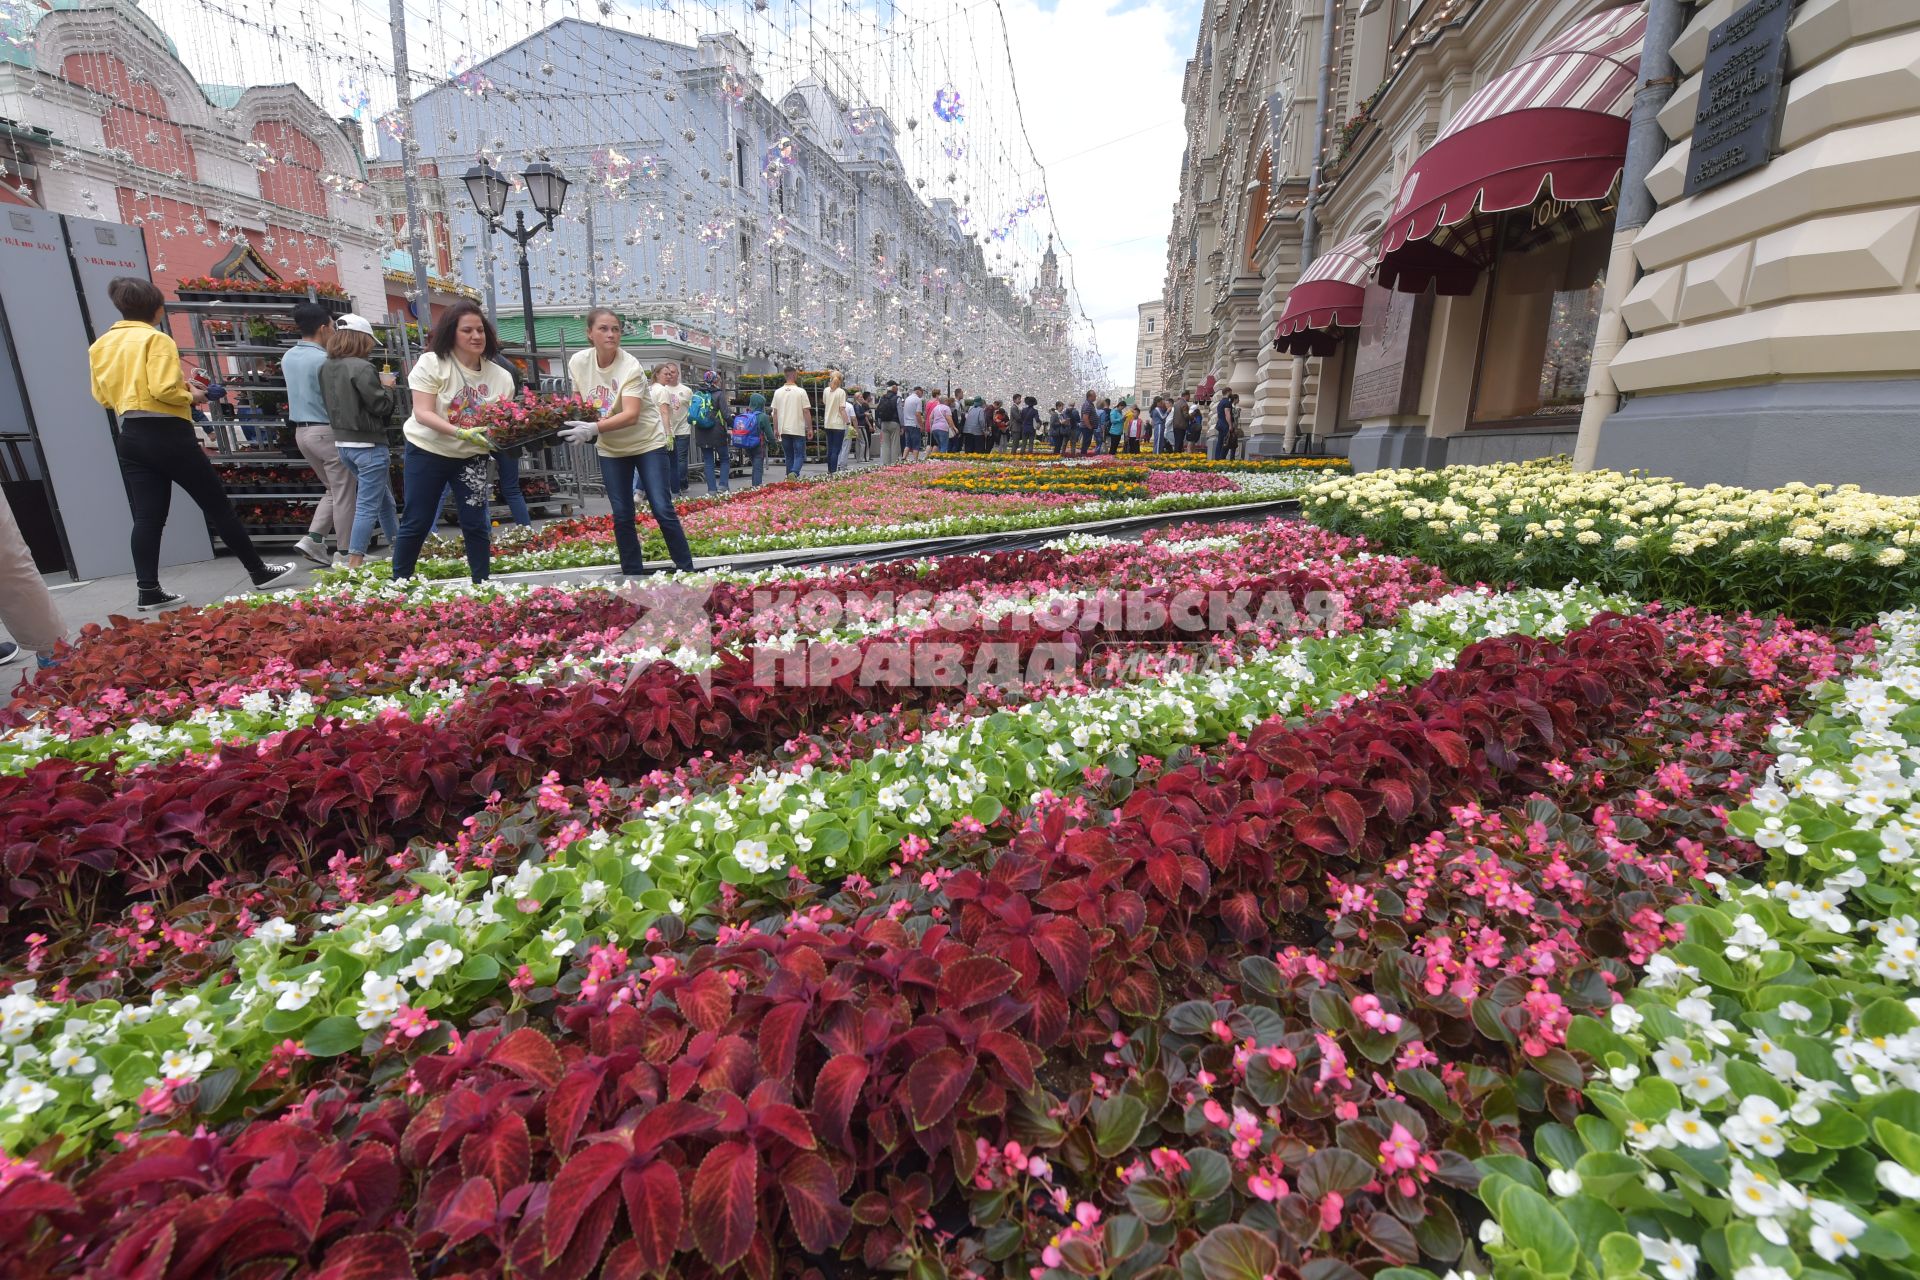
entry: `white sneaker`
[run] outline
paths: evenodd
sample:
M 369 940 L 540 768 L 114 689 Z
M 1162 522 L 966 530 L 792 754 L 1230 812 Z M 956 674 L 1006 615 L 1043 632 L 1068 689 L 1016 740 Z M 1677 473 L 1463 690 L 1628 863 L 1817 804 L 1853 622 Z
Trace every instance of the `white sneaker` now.
M 311 561 L 323 567 L 330 567 L 332 563 L 324 547 L 309 535 L 301 537 L 294 545 L 294 549 Z

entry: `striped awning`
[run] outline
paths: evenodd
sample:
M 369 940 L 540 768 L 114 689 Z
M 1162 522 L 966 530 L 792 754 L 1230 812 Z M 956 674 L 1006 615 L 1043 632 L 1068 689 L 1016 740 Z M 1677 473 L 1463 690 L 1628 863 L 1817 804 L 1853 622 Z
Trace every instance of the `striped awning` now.
M 1382 286 L 1415 294 L 1434 284 L 1441 294 L 1466 294 L 1493 257 L 1495 213 L 1531 207 L 1544 195 L 1562 202 L 1600 201 L 1610 194 L 1623 168 L 1646 19 L 1643 4 L 1599 12 L 1579 22 L 1475 93 L 1407 172 L 1384 235 L 1377 269 Z
M 1339 339 L 1336 329 L 1360 327 L 1374 249 L 1373 236 L 1365 234 L 1352 237 L 1316 257 L 1292 288 L 1276 330 L 1275 349 L 1303 356 L 1326 355 Z

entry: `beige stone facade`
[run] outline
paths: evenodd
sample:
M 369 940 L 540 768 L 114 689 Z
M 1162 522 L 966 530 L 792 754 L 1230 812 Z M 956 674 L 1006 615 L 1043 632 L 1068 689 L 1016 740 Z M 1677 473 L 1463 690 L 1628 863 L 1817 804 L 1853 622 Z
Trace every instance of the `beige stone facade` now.
M 1138 394 L 1149 397 L 1160 394 L 1164 390 L 1167 371 L 1165 322 L 1166 310 L 1163 300 L 1156 299 L 1139 305 L 1134 358 L 1134 387 Z
M 1186 83 L 1189 145 L 1168 248 L 1166 369 L 1172 383 L 1194 386 L 1212 374 L 1250 400 L 1250 451 L 1277 452 L 1297 433 L 1377 465 L 1478 461 L 1573 451 L 1605 308 L 1619 302 L 1626 340 L 1609 367 L 1624 401 L 1591 438 L 1604 465 L 1645 466 L 1698 480 L 1873 479 L 1881 488 L 1920 489 L 1920 420 L 1920 4 L 1912 0 L 1799 0 L 1790 24 L 1790 79 L 1778 156 L 1764 167 L 1690 199 L 1682 194 L 1709 32 L 1746 0 L 1690 2 L 1674 49 L 1680 84 L 1659 120 L 1671 145 L 1646 182 L 1660 206 L 1637 240 L 1638 281 L 1606 280 L 1633 262 L 1612 256 L 1616 195 L 1572 204 L 1549 199 L 1480 220 L 1487 243 L 1468 292 L 1416 299 L 1370 288 L 1360 330 L 1327 329 L 1310 358 L 1274 352 L 1274 330 L 1301 270 L 1302 213 L 1315 149 L 1323 0 L 1209 0 Z M 1404 202 L 1403 183 L 1476 92 L 1576 28 L 1630 8 L 1612 0 L 1337 0 L 1328 142 L 1315 241 L 1321 252 L 1363 232 L 1377 239 Z M 1889 450 L 1913 453 L 1912 475 L 1883 465 Z M 1383 369 L 1379 341 L 1398 339 L 1401 365 Z

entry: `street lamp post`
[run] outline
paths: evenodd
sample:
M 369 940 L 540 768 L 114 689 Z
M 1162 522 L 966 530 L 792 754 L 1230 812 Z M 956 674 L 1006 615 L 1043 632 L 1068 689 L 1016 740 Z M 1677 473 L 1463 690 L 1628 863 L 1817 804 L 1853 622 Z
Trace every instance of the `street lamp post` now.
M 510 181 L 484 160 L 470 167 L 462 178 L 473 204 L 489 228 L 509 236 L 517 245 L 525 339 L 527 346 L 531 384 L 537 390 L 540 384 L 527 246 L 536 234 L 551 227 L 562 209 L 569 181 L 558 169 L 542 160 L 529 165 L 522 176 L 532 204 L 543 220 L 529 229 L 525 222 L 524 209 L 516 209 L 512 227 L 501 224 L 511 189 Z

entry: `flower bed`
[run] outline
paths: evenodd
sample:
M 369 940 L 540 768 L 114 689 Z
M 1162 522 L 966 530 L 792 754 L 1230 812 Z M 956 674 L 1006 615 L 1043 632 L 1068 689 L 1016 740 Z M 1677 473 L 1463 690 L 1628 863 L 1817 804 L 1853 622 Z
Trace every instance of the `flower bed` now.
M 1225 484 L 1153 487 L 1130 481 L 1124 483 L 1058 486 L 1040 480 L 1002 493 L 971 491 L 955 480 L 955 469 L 931 463 L 815 480 L 776 483 L 714 499 L 698 499 L 676 507 L 695 556 L 723 556 L 775 550 L 852 545 L 1017 531 L 1142 515 L 1236 505 L 1291 496 L 1309 485 L 1313 473 L 1296 469 L 1236 469 L 1205 473 Z M 495 541 L 493 567 L 499 573 L 575 568 L 617 563 L 609 517 L 590 517 L 526 531 L 502 531 Z M 428 577 L 466 576 L 456 539 L 431 539 L 419 572 Z M 665 548 L 650 514 L 636 515 L 647 559 L 664 560 Z
M 1776 619 L 1634 603 L 1599 586 L 1453 589 L 1428 566 L 1301 523 L 1066 538 L 1042 550 L 838 569 L 690 575 L 666 585 L 705 596 L 698 626 L 613 590 L 362 582 L 90 633 L 11 713 L 4 743 L 23 769 L 0 783 L 15 951 L 0 975 L 0 1246 L 21 1274 L 285 1270 L 333 1274 L 851 1274 L 1315 1280 L 1663 1275 L 1755 1280 L 1909 1275 L 1920 1243 L 1920 1002 L 1911 888 L 1911 754 L 1920 759 L 1920 616 L 1894 615 L 1860 637 Z M 215 669 L 193 656 L 242 631 L 258 651 Z M 1452 568 L 1500 579 L 1548 573 L 1522 557 Z M 1005 659 L 1010 678 L 930 680 L 932 655 L 964 674 Z M 1235 471 L 1165 473 L 1179 487 L 1242 482 Z M 1217 610 L 1240 595 L 1284 608 Z M 1182 589 L 1216 592 L 1202 618 Z
M 1461 580 L 1553 585 L 1576 579 L 1654 599 L 1724 610 L 1775 612 L 1803 621 L 1856 626 L 1920 596 L 1920 569 L 1907 550 L 1920 534 L 1920 498 L 1872 495 L 1853 487 L 1791 485 L 1771 492 L 1719 486 L 1695 489 L 1664 479 L 1600 471 L 1577 474 L 1561 459 L 1526 463 L 1377 472 L 1325 481 L 1303 500 L 1303 514 L 1330 529 L 1369 537 L 1390 550 L 1420 556 Z
M 1473 1186 L 1472 1144 L 1515 1132 L 1515 1100 L 1545 1093 L 1433 1061 L 1470 1043 L 1519 1082 L 1565 1076 L 1564 1010 L 1604 999 L 1616 961 L 1570 944 L 1569 921 L 1637 923 L 1636 896 L 1698 866 L 1715 787 L 1739 784 L 1754 737 L 1821 653 L 1708 622 L 1668 629 L 1610 621 L 1557 645 L 1497 641 L 1422 686 L 1295 729 L 1272 724 L 1215 755 L 1145 761 L 1135 774 L 1094 772 L 1038 799 L 1017 824 L 961 827 L 881 882 L 791 886 L 787 915 L 751 928 L 744 907 L 693 933 L 671 917 L 642 944 L 590 943 L 560 984 L 514 987 L 514 1018 L 455 1035 L 424 997 L 393 1012 L 371 1055 L 329 1061 L 326 1091 L 228 1134 L 147 1137 L 85 1176 L 20 1166 L 12 1248 L 30 1262 L 124 1256 L 160 1231 L 189 1260 L 223 1248 L 234 1265 L 262 1254 L 399 1275 L 443 1248 L 474 1269 L 516 1258 L 584 1271 L 600 1260 L 696 1276 L 762 1252 L 842 1253 L 867 1269 L 905 1261 L 950 1273 L 1030 1266 L 1088 1273 L 1131 1257 L 1209 1269 L 1240 1252 L 1262 1268 L 1458 1257 L 1464 1239 L 1447 1186 Z M 1501 817 L 1499 799 L 1546 792 L 1605 816 L 1656 759 L 1692 791 L 1662 831 L 1601 815 L 1599 835 L 1543 798 Z M 1468 929 L 1482 973 L 1455 970 L 1423 997 L 1399 980 L 1405 916 L 1439 942 Z M 218 1116 L 238 1076 L 200 1066 L 201 1079 L 153 1100 L 158 1110 Z M 1339 867 L 1287 876 L 1259 859 L 1279 818 Z M 1483 798 L 1460 841 L 1428 840 L 1404 861 L 1383 858 L 1467 795 Z M 315 1067 L 288 1048 L 266 1059 L 255 1085 L 296 1100 Z M 1294 811 L 1262 797 L 1295 758 L 1327 762 Z M 292 1220 L 277 1188 L 312 1179 L 322 1215 Z M 195 1020 L 166 1008 L 121 1026 L 124 1041 Z M 268 928 L 236 956 L 271 960 L 290 940 Z M 1499 1012 L 1490 1030 L 1461 1000 L 1479 983 Z M 1606 850 L 1623 838 L 1644 850 L 1630 861 Z M 1349 816 L 1356 795 L 1379 807 Z

